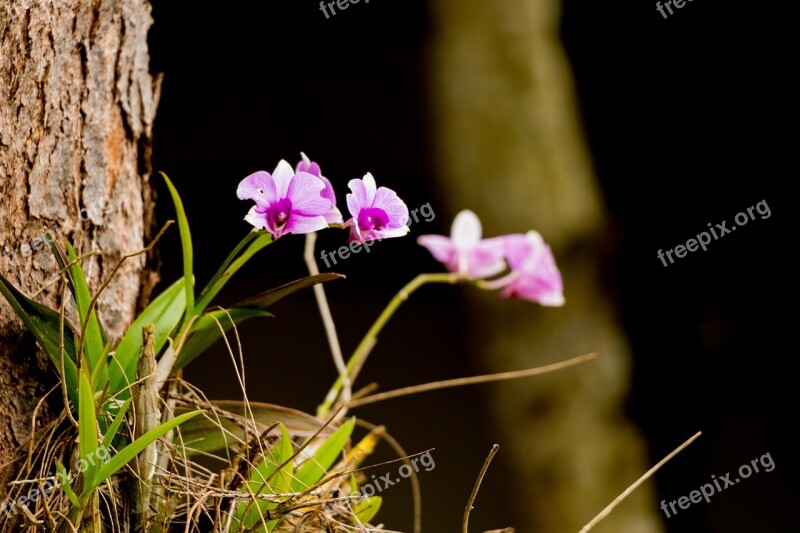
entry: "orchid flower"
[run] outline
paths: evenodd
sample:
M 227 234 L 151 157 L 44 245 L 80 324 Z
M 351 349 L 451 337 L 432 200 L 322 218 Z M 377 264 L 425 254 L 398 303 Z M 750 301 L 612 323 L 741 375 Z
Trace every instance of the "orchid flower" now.
M 499 273 L 505 269 L 504 252 L 504 238 L 481 239 L 482 229 L 480 221 L 473 211 L 463 210 L 456 216 L 452 225 L 450 238 L 438 235 L 424 235 L 419 237 L 417 242 L 429 250 L 435 259 L 443 263 L 449 271 L 473 279 L 485 278 Z
M 252 207 L 244 219 L 258 229 L 267 229 L 276 238 L 288 233 L 300 234 L 313 232 L 328 227 L 327 216 L 335 205 L 330 198 L 323 195 L 327 185 L 320 177 L 304 171 L 295 172 L 286 160 L 281 160 L 272 174 L 264 171 L 259 171 L 244 178 L 240 183 L 237 190 L 238 199 L 249 199 L 255 201 L 256 205 Z
M 528 300 L 537 302 L 544 306 L 560 306 L 564 305 L 563 284 L 561 276 L 550 248 L 543 240 L 540 234 L 535 231 L 530 231 L 526 234 L 513 234 L 505 237 L 505 255 L 512 272 L 504 280 L 508 281 L 501 292 L 501 296 Z
M 346 196 L 348 208 L 352 217 L 343 225 L 350 228 L 350 241 L 362 242 L 387 238 L 404 236 L 410 231 L 407 225 L 409 214 L 407 206 L 394 191 L 385 187 L 376 188 L 376 183 L 371 173 L 367 173 L 363 179 L 352 179 L 348 185 L 352 193 Z
M 330 200 L 332 205 L 330 211 L 324 215 L 329 224 L 343 224 L 342 214 L 336 205 L 336 197 L 331 182 L 321 174 L 321 170 L 319 165 L 308 158 L 305 153 L 301 152 L 301 161 L 296 164 L 295 173 L 306 172 L 315 176 L 321 179 L 325 185 L 325 187 L 322 192 L 322 196 Z

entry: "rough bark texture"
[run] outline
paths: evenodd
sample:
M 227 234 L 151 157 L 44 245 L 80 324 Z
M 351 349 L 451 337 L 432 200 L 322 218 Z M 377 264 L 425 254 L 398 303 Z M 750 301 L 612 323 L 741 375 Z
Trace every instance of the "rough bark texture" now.
M 495 388 L 492 399 L 510 470 L 520 473 L 515 481 L 519 514 L 515 523 L 519 531 L 575 532 L 647 469 L 642 439 L 623 413 L 631 366 L 630 348 L 601 285 L 598 244 L 606 219 L 579 124 L 575 95 L 569 67 L 558 40 L 559 0 L 436 0 L 437 32 L 432 65 L 438 145 L 436 157 L 451 209 L 472 208 L 482 218 L 487 236 L 537 229 L 552 246 L 565 280 L 566 307 L 546 310 L 524 302 L 498 302 L 493 294 L 478 294 L 472 345 L 488 371 L 504 371 L 531 367 L 596 350 L 602 357 L 586 365 L 534 379 L 505 383 Z M 643 486 L 611 514 L 595 531 L 624 532 L 661 531 L 650 486 Z
M 148 155 L 158 92 L 149 73 L 146 35 L 152 22 L 149 3 L 143 0 L 11 0 L 0 5 L 0 188 L 4 195 L 0 208 L 0 272 L 29 296 L 43 289 L 36 299 L 53 307 L 58 304 L 58 284 L 47 284 L 59 277 L 55 261 L 41 239 L 44 221 L 51 221 L 74 243 L 79 254 L 103 252 L 82 262 L 91 288 L 96 289 L 123 255 L 141 249 L 150 227 L 151 201 Z M 0 304 L 0 497 L 15 469 L 13 450 L 30 437 L 32 412 L 37 402 L 56 380 L 48 362 L 39 356 L 5 299 Z M 99 313 L 110 336 L 118 338 L 133 318 L 141 294 L 156 281 L 144 268 L 145 258 L 141 256 L 129 261 L 99 300 Z

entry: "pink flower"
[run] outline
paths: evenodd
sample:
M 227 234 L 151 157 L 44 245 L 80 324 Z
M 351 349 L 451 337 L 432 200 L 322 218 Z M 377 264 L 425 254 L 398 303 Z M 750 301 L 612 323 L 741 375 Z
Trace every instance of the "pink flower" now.
M 371 174 L 367 173 L 363 179 L 352 179 L 348 185 L 352 193 L 346 196 L 348 208 L 353 218 L 347 221 L 343 226 L 351 228 L 350 241 L 364 242 L 379 239 L 404 236 L 409 232 L 408 223 L 409 212 L 407 207 L 394 191 L 385 187 L 376 188 L 375 180 Z
M 562 279 L 549 246 L 545 244 L 539 233 L 535 231 L 530 231 L 526 234 L 513 234 L 505 237 L 505 255 L 512 272 L 506 279 L 510 280 L 503 288 L 500 296 L 524 299 L 537 302 L 544 306 L 560 306 L 564 304 L 563 287 Z
M 305 153 L 301 152 L 302 160 L 296 164 L 295 172 L 306 172 L 315 176 L 321 179 L 325 185 L 325 187 L 322 192 L 322 196 L 330 200 L 332 205 L 330 211 L 324 215 L 329 224 L 343 224 L 342 214 L 336 205 L 336 199 L 334 191 L 330 181 L 321 174 L 321 170 L 319 165 L 308 158 Z
M 450 238 L 437 235 L 424 235 L 419 237 L 417 242 L 429 250 L 435 259 L 443 263 L 450 272 L 454 272 L 473 279 L 485 278 L 499 273 L 505 269 L 504 252 L 505 239 L 501 237 L 481 240 L 482 228 L 479 218 L 472 211 L 463 210 L 456 216 L 452 225 Z
M 256 202 L 244 219 L 257 228 L 266 229 L 277 238 L 288 233 L 300 234 L 313 232 L 328 227 L 326 216 L 332 209 L 331 199 L 323 196 L 326 185 L 321 178 L 304 171 L 294 172 L 291 167 L 285 160 L 281 160 L 272 174 L 264 171 L 259 171 L 244 178 L 238 186 L 237 195 L 241 200 L 250 199 Z

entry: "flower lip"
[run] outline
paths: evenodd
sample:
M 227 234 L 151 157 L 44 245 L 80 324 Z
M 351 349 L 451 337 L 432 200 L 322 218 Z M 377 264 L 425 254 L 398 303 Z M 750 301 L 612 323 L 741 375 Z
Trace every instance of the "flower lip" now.
M 284 198 L 268 207 L 266 215 L 267 219 L 276 230 L 281 230 L 286 224 L 292 212 L 292 201 L 288 198 Z
M 359 229 L 363 231 L 375 230 L 380 231 L 388 225 L 390 221 L 388 216 L 384 210 L 379 208 L 371 207 L 360 210 L 358 221 Z

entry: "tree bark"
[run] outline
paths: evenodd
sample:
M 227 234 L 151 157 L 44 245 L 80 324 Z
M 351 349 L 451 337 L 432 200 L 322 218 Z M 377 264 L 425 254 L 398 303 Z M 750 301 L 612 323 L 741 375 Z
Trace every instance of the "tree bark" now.
M 451 209 L 472 208 L 483 220 L 486 237 L 537 229 L 552 246 L 565 282 L 565 308 L 543 309 L 524 302 L 498 302 L 493 294 L 474 295 L 469 341 L 486 370 L 498 372 L 533 367 L 595 350 L 601 354 L 597 361 L 539 378 L 496 385 L 492 399 L 501 443 L 507 443 L 509 471 L 518 473 L 512 491 L 518 495 L 515 525 L 519 531 L 573 532 L 578 530 L 647 469 L 643 440 L 623 414 L 631 366 L 630 348 L 602 286 L 599 249 L 607 219 L 580 128 L 572 78 L 558 38 L 560 0 L 437 0 L 435 4 L 436 37 L 432 66 L 438 169 Z M 661 532 L 650 487 L 643 486 L 595 529 L 597 532 Z
M 0 208 L 0 270 L 21 291 L 54 308 L 59 302 L 58 268 L 42 238 L 44 221 L 52 222 L 75 246 L 78 255 L 101 252 L 82 261 L 91 290 L 96 290 L 124 254 L 142 249 L 152 228 L 149 154 L 158 90 L 150 74 L 146 36 L 152 21 L 149 2 L 143 0 L 13 0 L 0 6 L 0 188 L 4 195 Z M 15 450 L 30 437 L 33 411 L 38 401 L 58 381 L 50 363 L 42 357 L 5 300 L 0 305 L 0 498 L 16 469 Z M 140 256 L 129 260 L 98 301 L 99 315 L 110 337 L 119 339 L 157 278 L 145 268 L 146 257 Z M 47 421 L 47 405 L 37 414 L 37 423 Z

